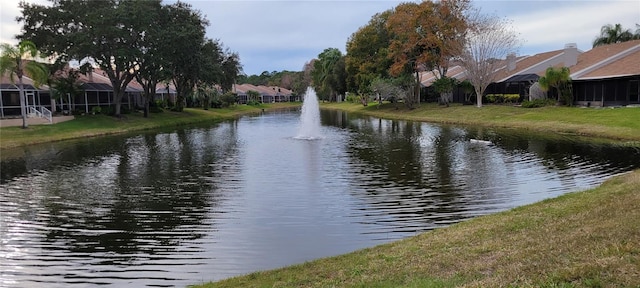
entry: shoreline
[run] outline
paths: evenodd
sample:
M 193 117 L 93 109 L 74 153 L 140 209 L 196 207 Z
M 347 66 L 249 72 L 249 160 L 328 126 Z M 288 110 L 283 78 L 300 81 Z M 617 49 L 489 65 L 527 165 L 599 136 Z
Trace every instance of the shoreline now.
M 273 270 L 261 271 L 208 283 L 190 286 L 203 288 L 218 287 L 461 287 L 638 287 L 640 283 L 640 226 L 640 210 L 636 209 L 640 203 L 640 169 L 612 177 L 596 188 L 571 193 L 494 214 L 482 216 L 400 240 L 332 257 L 318 259 Z
M 510 130 L 514 129 L 545 134 L 553 134 L 576 137 L 591 141 L 603 141 L 634 146 L 640 146 L 640 108 L 600 108 L 556 107 L 526 108 L 498 105 L 486 105 L 481 108 L 469 105 L 456 104 L 446 107 L 431 103 L 424 103 L 418 108 L 409 111 L 400 104 L 400 109 L 395 109 L 394 104 L 386 103 L 378 107 L 377 103 L 371 103 L 366 107 L 360 104 L 343 102 L 341 103 L 323 103 L 320 108 L 349 112 L 386 119 L 413 121 L 440 124 L 496 128 Z
M 20 127 L 0 127 L 0 153 L 6 149 L 32 145 L 91 137 L 97 137 L 175 127 L 206 123 L 214 123 L 222 121 L 236 119 L 245 115 L 260 113 L 269 110 L 289 109 L 301 106 L 301 102 L 284 102 L 255 106 L 236 106 L 229 108 L 205 110 L 201 108 L 187 108 L 182 112 L 175 112 L 167 111 L 160 113 L 150 113 L 148 118 L 144 118 L 141 113 L 129 114 L 123 114 L 121 118 L 103 115 L 87 115 L 77 116 L 72 120 L 54 124 L 30 125 L 27 130 Z

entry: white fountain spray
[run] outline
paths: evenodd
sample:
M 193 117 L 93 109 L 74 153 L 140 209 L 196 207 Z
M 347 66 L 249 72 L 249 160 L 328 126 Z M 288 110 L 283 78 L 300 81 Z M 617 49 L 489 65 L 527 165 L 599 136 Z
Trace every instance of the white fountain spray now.
M 318 101 L 316 93 L 314 89 L 310 87 L 308 87 L 305 93 L 303 103 L 300 120 L 298 131 L 298 135 L 294 139 L 314 140 L 322 138 L 320 131 L 321 126 L 320 122 L 320 118 Z

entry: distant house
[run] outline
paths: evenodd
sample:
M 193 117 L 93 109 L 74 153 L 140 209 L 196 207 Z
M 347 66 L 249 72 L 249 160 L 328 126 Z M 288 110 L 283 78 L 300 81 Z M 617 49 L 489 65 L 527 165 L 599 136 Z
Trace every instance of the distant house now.
M 287 102 L 290 101 L 296 101 L 294 96 L 293 100 L 292 97 L 293 93 L 289 90 L 281 87 L 273 86 L 264 86 L 260 85 L 258 86 L 250 84 L 233 84 L 232 90 L 238 97 L 238 103 L 245 104 L 249 101 L 247 92 L 254 91 L 258 93 L 259 97 L 258 101 L 262 103 Z

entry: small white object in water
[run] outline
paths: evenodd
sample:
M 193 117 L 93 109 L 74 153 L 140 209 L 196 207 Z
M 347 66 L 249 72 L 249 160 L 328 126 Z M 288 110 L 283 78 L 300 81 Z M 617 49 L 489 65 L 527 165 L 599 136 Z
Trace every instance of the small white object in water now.
M 471 144 L 472 143 L 476 143 L 488 145 L 492 144 L 492 142 L 491 141 L 475 139 L 470 139 Z

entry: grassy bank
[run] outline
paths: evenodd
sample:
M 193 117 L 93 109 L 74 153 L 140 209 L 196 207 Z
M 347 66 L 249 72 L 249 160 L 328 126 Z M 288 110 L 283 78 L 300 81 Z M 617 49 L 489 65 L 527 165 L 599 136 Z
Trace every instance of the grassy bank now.
M 102 115 L 88 115 L 78 116 L 73 120 L 52 125 L 31 125 L 27 130 L 20 127 L 3 127 L 0 131 L 0 149 L 42 143 L 72 139 L 138 131 L 167 127 L 173 127 L 199 123 L 219 121 L 235 118 L 245 114 L 256 113 L 271 109 L 283 109 L 289 107 L 297 107 L 301 103 L 276 103 L 259 106 L 238 105 L 230 108 L 205 110 L 201 109 L 186 109 L 182 112 L 175 112 L 167 111 L 160 113 L 151 113 L 148 118 L 144 118 L 141 113 L 125 114 L 122 118 L 118 118 Z
M 481 108 L 456 104 L 446 107 L 431 103 L 422 105 L 417 109 L 409 110 L 398 104 L 399 109 L 396 109 L 394 104 L 386 103 L 380 106 L 374 103 L 366 107 L 360 104 L 346 103 L 324 103 L 321 107 L 328 109 L 336 109 L 390 119 L 398 119 L 450 124 L 477 125 L 491 127 L 517 129 L 544 132 L 549 132 L 599 138 L 639 143 L 640 139 L 640 108 L 603 108 L 599 109 L 593 108 L 559 107 L 525 108 L 497 105 L 487 105 Z
M 445 228 L 436 230 L 403 240 L 339 256 L 319 260 L 271 271 L 259 272 L 197 287 L 452 287 L 456 286 L 479 287 L 640 287 L 640 197 L 640 170 L 613 178 L 596 189 L 569 194 L 505 212 L 477 218 Z

